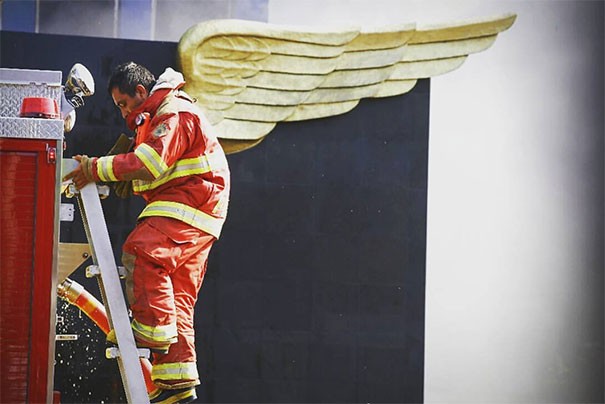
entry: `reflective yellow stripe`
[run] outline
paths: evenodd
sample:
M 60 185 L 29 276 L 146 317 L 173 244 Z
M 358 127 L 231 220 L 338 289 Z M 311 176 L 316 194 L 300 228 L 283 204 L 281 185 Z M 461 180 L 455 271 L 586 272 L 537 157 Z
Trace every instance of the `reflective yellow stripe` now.
M 221 197 L 217 204 L 215 206 L 212 212 L 214 214 L 225 215 L 227 208 L 229 200 L 227 196 L 226 195 L 222 197 Z
M 184 222 L 218 238 L 220 233 L 225 219 L 214 217 L 201 211 L 181 203 L 165 201 L 157 201 L 148 204 L 141 214 L 139 215 L 139 219 L 144 217 L 153 216 L 160 216 L 173 218 Z
M 97 174 L 100 180 L 105 182 L 114 181 L 118 181 L 118 180 L 113 171 L 113 160 L 115 156 L 106 156 L 98 158 L 96 162 L 97 164 Z
M 145 166 L 152 174 L 156 178 L 163 174 L 168 168 L 166 164 L 162 159 L 155 149 L 148 145 L 143 143 L 134 150 L 135 155 L 140 159 Z
M 166 342 L 175 342 L 177 335 L 177 330 L 176 323 L 171 324 L 162 326 L 156 326 L 154 327 L 143 324 L 139 322 L 136 319 L 131 322 L 132 329 L 142 335 L 146 339 L 151 341 Z
M 190 175 L 203 174 L 212 171 L 206 155 L 194 158 L 179 160 L 159 177 L 153 181 L 133 180 L 133 190 L 136 192 L 142 192 L 147 190 L 154 189 L 173 179 Z
M 197 367 L 195 362 L 181 362 L 179 363 L 165 363 L 153 365 L 151 376 L 153 380 L 191 380 L 199 378 Z

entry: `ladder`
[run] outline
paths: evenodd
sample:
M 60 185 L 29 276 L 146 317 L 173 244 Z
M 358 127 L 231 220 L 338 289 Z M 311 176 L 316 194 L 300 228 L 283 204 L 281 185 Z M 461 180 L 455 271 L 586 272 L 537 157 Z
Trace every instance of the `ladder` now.
M 110 327 L 115 330 L 118 348 L 107 348 L 106 356 L 117 360 L 128 403 L 134 404 L 149 403 L 148 395 L 139 357 L 149 355 L 149 350 L 141 350 L 137 349 L 130 324 L 127 307 L 124 297 L 117 266 L 115 262 L 112 248 L 100 200 L 99 191 L 95 183 L 90 183 L 78 191 L 70 184 L 70 190 L 77 198 L 86 234 L 91 250 L 94 265 L 87 268 L 87 276 L 95 276 L 98 280 Z M 63 173 L 67 173 L 74 169 L 80 163 L 71 159 L 63 159 Z

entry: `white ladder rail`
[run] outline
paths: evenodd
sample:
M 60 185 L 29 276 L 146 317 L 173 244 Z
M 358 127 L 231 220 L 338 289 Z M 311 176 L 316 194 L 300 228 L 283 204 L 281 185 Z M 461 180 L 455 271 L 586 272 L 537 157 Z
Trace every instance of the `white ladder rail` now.
M 115 330 L 119 353 L 111 355 L 117 360 L 128 403 L 150 403 L 136 345 L 131 328 L 126 304 L 104 216 L 96 183 L 89 183 L 79 191 L 78 200 L 87 237 L 91 247 L 93 262 L 99 269 L 97 277 L 106 309 L 110 327 Z

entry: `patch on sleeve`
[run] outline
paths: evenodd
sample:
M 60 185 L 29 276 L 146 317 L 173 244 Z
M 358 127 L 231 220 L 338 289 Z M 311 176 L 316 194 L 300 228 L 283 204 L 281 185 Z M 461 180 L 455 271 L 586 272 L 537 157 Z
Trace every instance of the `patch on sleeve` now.
M 153 130 L 152 135 L 155 138 L 159 138 L 165 136 L 168 132 L 169 129 L 166 123 L 161 123 Z

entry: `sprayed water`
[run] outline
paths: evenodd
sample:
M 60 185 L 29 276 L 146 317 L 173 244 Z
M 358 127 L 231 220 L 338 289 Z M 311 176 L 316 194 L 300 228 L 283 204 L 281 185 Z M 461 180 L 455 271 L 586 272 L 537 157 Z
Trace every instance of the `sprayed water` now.
M 95 403 L 104 402 L 113 403 L 126 402 L 122 386 L 119 372 L 116 362 L 105 358 L 105 334 L 85 315 L 76 307 L 64 301 L 59 299 L 57 307 L 57 319 L 56 332 L 58 336 L 65 335 L 71 338 L 77 335 L 77 339 L 57 340 L 55 347 L 55 373 L 54 390 L 61 391 L 61 403 Z

